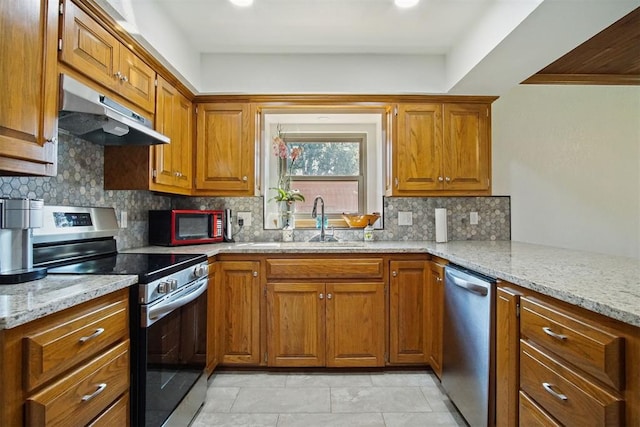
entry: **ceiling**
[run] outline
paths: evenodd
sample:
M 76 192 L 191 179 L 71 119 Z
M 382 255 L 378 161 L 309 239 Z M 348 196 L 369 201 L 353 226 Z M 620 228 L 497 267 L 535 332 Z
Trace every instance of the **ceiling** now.
M 638 20 L 621 24 L 618 34 L 582 51 L 568 68 L 555 61 L 640 6 L 640 0 L 422 0 L 413 8 L 399 9 L 389 0 L 255 0 L 251 7 L 236 7 L 226 0 L 94 0 L 143 45 L 153 53 L 195 93 L 282 93 L 389 93 L 499 95 L 539 72 L 551 75 L 580 72 L 576 65 L 597 64 L 596 73 L 618 72 L 601 68 L 609 59 L 600 50 L 627 59 L 638 42 Z

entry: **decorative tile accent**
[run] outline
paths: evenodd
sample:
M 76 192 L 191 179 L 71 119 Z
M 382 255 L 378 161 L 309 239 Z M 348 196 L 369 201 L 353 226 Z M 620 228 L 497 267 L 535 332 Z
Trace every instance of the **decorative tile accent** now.
M 121 211 L 127 211 L 128 227 L 120 231 L 117 237 L 118 250 L 146 245 L 148 241 L 148 230 L 147 225 L 148 209 L 169 209 L 171 204 L 171 198 L 167 196 L 159 196 L 147 191 L 121 191 L 104 190 L 104 147 L 80 139 L 60 130 L 59 137 L 58 174 L 54 177 L 0 177 L 0 197 L 25 198 L 42 198 L 47 205 L 69 205 L 107 207 L 115 207 L 118 217 Z

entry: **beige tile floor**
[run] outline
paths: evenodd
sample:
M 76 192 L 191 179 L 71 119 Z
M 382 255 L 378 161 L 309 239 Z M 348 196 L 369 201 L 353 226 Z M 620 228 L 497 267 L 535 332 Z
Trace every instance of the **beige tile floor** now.
M 223 371 L 214 374 L 209 380 L 206 402 L 192 424 L 193 427 L 217 426 L 312 427 L 343 427 L 379 426 L 393 427 L 466 426 L 465 422 L 444 394 L 436 377 L 430 371 L 394 371 L 370 373 L 322 373 L 236 372 Z

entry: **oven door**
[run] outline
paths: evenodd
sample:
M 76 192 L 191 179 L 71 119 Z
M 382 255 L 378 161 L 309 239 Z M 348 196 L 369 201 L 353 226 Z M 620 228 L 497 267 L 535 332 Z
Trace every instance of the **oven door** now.
M 134 403 L 138 408 L 133 408 L 134 418 L 132 425 L 147 426 L 178 425 L 188 423 L 203 402 L 206 391 L 206 382 L 203 377 L 206 360 L 206 308 L 207 278 L 205 277 L 190 284 L 154 303 L 140 306 L 140 314 L 137 365 L 133 390 L 136 395 Z M 201 398 L 190 396 L 186 398 L 189 393 L 203 394 Z M 181 420 L 175 423 L 176 418 Z

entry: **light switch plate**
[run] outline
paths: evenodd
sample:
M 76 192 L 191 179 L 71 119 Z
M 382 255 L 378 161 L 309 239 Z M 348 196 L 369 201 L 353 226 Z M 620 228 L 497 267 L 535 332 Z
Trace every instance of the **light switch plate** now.
M 398 214 L 398 225 L 401 226 L 409 226 L 413 224 L 412 217 L 412 212 L 410 211 L 399 211 Z
M 237 215 L 238 220 L 243 219 L 244 223 L 242 226 L 247 227 L 251 226 L 252 218 L 251 212 L 238 212 Z
M 478 213 L 479 212 L 470 212 L 470 224 L 473 225 L 477 225 L 479 220 Z

